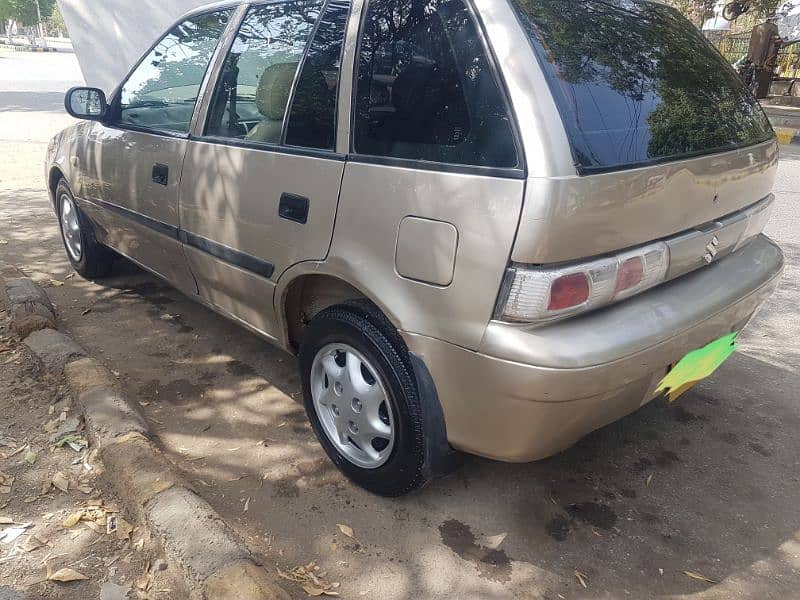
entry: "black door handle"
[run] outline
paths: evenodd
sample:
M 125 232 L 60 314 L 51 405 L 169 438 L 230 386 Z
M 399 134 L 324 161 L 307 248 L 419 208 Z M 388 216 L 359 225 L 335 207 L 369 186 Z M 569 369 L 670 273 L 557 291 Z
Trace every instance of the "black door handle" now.
M 289 193 L 283 193 L 280 198 L 279 211 L 279 217 L 302 224 L 307 223 L 309 211 L 309 198 Z
M 152 173 L 152 180 L 156 183 L 164 186 L 168 186 L 168 177 L 169 169 L 167 165 L 157 163 L 153 166 Z

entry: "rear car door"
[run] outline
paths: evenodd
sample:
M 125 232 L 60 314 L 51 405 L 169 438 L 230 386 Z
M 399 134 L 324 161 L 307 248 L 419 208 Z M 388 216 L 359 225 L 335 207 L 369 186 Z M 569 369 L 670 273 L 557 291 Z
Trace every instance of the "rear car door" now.
M 344 165 L 344 156 L 336 153 L 336 113 L 341 52 L 350 3 L 342 0 L 293 0 L 249 7 L 224 57 L 215 67 L 215 85 L 196 132 L 188 144 L 180 192 L 181 238 L 202 298 L 265 335 L 274 337 L 276 323 L 272 301 L 276 280 L 285 269 L 300 261 L 325 258 L 329 248 Z
M 103 242 L 187 292 L 196 293 L 196 287 L 181 250 L 179 240 L 178 190 L 189 131 L 199 91 L 218 43 L 233 13 L 233 8 L 193 16 L 176 25 L 144 56 L 112 98 L 108 120 L 94 124 L 87 138 L 84 193 L 87 212 L 97 225 Z

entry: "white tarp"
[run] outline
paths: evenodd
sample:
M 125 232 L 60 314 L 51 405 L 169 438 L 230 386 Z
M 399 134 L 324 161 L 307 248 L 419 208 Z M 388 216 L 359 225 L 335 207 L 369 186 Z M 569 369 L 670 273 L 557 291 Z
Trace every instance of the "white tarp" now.
M 791 0 L 781 5 L 776 12 L 778 18 L 776 22 L 779 32 L 779 34 L 783 41 L 787 43 L 800 41 L 800 0 Z
M 57 0 L 70 35 L 75 52 L 87 85 L 101 88 L 108 94 L 113 91 L 144 52 L 183 14 L 192 9 L 209 3 L 209 0 Z

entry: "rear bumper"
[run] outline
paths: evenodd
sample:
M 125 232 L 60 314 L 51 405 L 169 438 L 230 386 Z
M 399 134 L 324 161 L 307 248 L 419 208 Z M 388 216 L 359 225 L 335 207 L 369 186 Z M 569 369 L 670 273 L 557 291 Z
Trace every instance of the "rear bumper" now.
M 538 328 L 494 322 L 489 325 L 479 352 L 474 352 L 443 341 L 411 333 L 402 333 L 411 351 L 423 359 L 433 378 L 444 412 L 450 444 L 461 450 L 500 460 L 523 462 L 543 458 L 566 448 L 590 432 L 629 414 L 650 400 L 667 369 L 687 353 L 733 331 L 740 330 L 776 286 L 783 268 L 783 252 L 765 236 L 759 236 L 745 247 L 721 261 L 624 302 L 581 317 Z

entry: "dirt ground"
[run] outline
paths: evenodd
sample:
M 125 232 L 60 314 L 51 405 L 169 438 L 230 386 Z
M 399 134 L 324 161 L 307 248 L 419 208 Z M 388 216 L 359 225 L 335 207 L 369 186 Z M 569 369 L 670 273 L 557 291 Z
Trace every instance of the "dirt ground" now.
M 591 435 L 571 449 L 551 459 L 529 465 L 509 465 L 470 457 L 458 472 L 404 499 L 379 499 L 349 484 L 327 461 L 303 415 L 294 359 L 123 261 L 112 278 L 94 284 L 72 277 L 43 188 L 41 169 L 42 142 L 18 143 L 7 134 L 0 148 L 0 241 L 0 259 L 18 266 L 49 288 L 66 330 L 114 372 L 137 400 L 168 455 L 268 568 L 286 569 L 314 561 L 336 581 L 344 598 L 458 598 L 615 599 L 619 598 L 778 599 L 798 597 L 800 586 L 800 405 L 800 311 L 798 304 L 800 265 L 800 224 L 796 216 L 800 193 L 800 156 L 786 155 L 780 165 L 777 212 L 768 231 L 787 251 L 787 272 L 782 286 L 750 326 L 738 353 L 714 376 L 670 406 L 659 402 Z M 23 122 L 45 123 L 57 113 L 53 109 L 4 117 L 11 132 Z M 286 582 L 294 597 L 306 597 L 299 587 Z M 354 538 L 344 534 L 339 524 L 353 528 Z
M 182 596 L 182 588 L 176 586 L 148 536 L 134 524 L 102 479 L 103 469 L 83 433 L 83 424 L 75 409 L 63 378 L 45 372 L 24 346 L 10 334 L 5 312 L 0 312 L 0 492 L 0 599 L 70 599 L 100 597 L 106 600 L 121 599 L 131 591 L 131 598 L 174 598 Z M 63 576 L 74 581 L 53 581 Z M 16 528 L 22 532 L 14 538 Z

